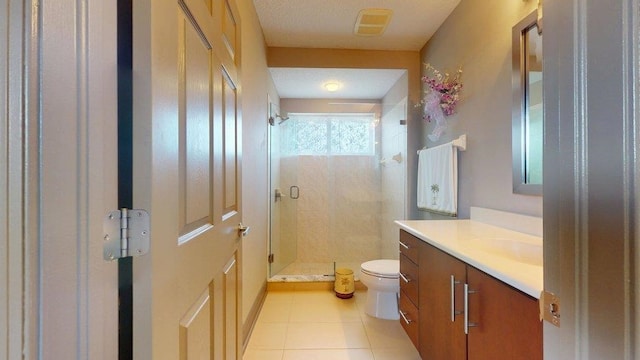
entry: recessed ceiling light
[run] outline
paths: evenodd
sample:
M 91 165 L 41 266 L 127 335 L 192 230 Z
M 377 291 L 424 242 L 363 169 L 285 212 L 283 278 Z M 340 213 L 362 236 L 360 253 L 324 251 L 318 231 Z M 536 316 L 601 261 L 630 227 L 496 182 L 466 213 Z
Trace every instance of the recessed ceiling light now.
M 339 83 L 335 82 L 328 82 L 324 84 L 324 88 L 328 91 L 330 92 L 334 92 L 338 90 L 341 87 Z

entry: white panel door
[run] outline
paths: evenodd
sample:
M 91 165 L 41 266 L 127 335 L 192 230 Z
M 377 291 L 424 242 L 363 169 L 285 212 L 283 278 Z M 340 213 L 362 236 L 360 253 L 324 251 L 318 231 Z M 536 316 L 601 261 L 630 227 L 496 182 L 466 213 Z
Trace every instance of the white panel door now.
M 134 207 L 148 210 L 151 217 L 151 245 L 149 254 L 135 259 L 133 265 L 134 319 L 134 359 L 238 359 L 238 304 L 239 278 L 237 268 L 240 235 L 238 228 L 241 221 L 239 174 L 239 145 L 238 82 L 236 65 L 238 61 L 238 23 L 234 5 L 218 0 L 148 0 L 134 2 L 133 16 L 134 28 L 134 162 L 133 179 Z

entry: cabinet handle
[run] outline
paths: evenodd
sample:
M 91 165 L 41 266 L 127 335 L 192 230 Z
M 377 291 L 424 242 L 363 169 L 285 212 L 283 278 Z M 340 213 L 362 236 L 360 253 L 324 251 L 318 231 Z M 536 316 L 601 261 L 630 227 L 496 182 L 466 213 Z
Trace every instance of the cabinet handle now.
M 399 272 L 399 275 L 405 283 L 407 283 L 411 282 L 412 279 L 409 278 L 401 272 Z
M 468 302 L 469 294 L 474 294 L 478 292 L 477 290 L 469 290 L 469 286 L 468 284 L 464 284 L 464 330 L 465 334 L 469 334 L 469 327 L 475 327 L 479 325 L 476 323 L 470 323 L 469 320 L 469 309 Z
M 455 310 L 455 285 L 460 284 L 460 281 L 456 281 L 454 275 L 450 275 L 450 288 L 451 296 L 450 294 L 451 304 L 451 322 L 455 322 L 455 316 L 461 314 L 461 312 Z
M 407 318 L 405 313 L 401 310 L 399 310 L 399 313 L 400 315 L 407 325 L 409 325 L 412 321 L 412 320 Z
M 410 247 L 402 242 L 403 241 L 399 241 L 400 246 L 404 247 L 405 249 L 409 249 Z

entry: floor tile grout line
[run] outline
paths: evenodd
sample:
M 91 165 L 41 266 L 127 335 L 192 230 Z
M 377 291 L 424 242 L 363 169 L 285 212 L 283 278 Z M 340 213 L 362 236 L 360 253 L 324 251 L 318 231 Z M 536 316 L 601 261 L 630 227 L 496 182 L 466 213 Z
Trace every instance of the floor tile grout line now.
M 365 314 L 363 311 L 363 302 L 357 300 L 343 308 L 344 304 L 335 303 L 338 313 L 345 310 L 350 312 L 355 308 L 358 314 L 357 320 L 349 321 L 340 320 L 338 321 L 293 321 L 292 311 L 286 315 L 286 321 L 270 322 L 259 321 L 264 326 L 270 326 L 276 324 L 284 325 L 285 334 L 283 349 L 252 349 L 255 350 L 270 350 L 282 352 L 281 360 L 284 359 L 286 352 L 297 351 L 341 351 L 362 350 L 367 350 L 375 360 L 374 347 L 372 343 L 372 329 L 368 328 Z M 317 348 L 287 348 L 287 342 L 291 335 L 289 330 L 292 325 L 300 325 L 302 324 L 359 324 L 367 340 L 368 347 L 359 346 L 355 347 L 348 347 L 345 343 L 345 347 Z M 392 347 L 385 347 L 375 348 L 375 350 L 379 350 L 392 349 Z M 322 297 L 329 298 L 324 296 L 321 291 L 317 293 Z M 321 304 L 325 299 L 315 300 Z M 308 298 L 313 297 L 308 294 L 304 295 Z M 292 298 L 291 304 L 295 302 L 295 298 Z M 333 306 L 329 305 L 326 307 L 330 308 Z

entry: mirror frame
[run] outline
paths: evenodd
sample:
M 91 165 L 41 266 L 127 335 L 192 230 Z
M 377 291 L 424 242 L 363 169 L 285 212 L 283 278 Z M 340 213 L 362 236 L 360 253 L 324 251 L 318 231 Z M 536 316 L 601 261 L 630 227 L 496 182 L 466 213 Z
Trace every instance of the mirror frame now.
M 524 150 L 525 142 L 525 125 L 527 113 L 525 97 L 525 88 L 527 79 L 526 74 L 527 70 L 523 52 L 526 48 L 525 43 L 525 34 L 528 30 L 537 25 L 540 33 L 541 26 L 538 16 L 538 10 L 535 10 L 513 27 L 512 35 L 512 139 L 513 193 L 520 194 L 542 196 L 542 184 L 531 184 L 525 182 L 525 154 Z

